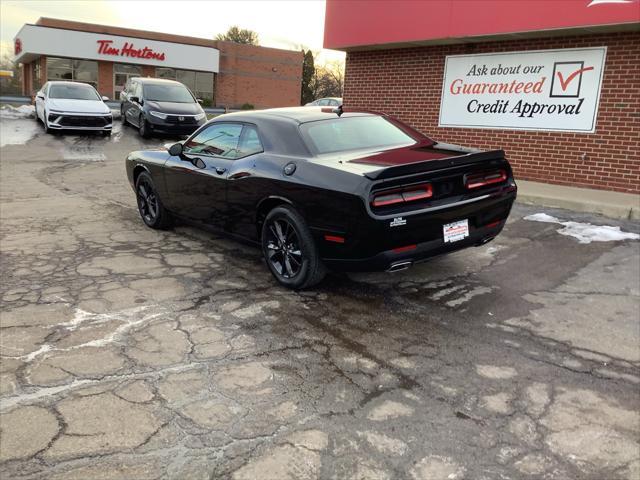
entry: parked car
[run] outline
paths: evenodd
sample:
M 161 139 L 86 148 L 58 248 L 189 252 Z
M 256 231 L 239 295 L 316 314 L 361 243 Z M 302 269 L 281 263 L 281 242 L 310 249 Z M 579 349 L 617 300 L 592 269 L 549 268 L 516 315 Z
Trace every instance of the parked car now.
M 84 130 L 101 132 L 105 135 L 110 135 L 112 130 L 112 112 L 105 103 L 108 97 L 101 97 L 97 91 L 92 85 L 78 82 L 62 81 L 47 81 L 37 93 L 35 99 L 35 108 L 36 120 L 43 123 L 46 133 L 65 130 Z
M 139 212 L 145 224 L 154 229 L 168 228 L 175 216 L 198 222 L 259 244 L 272 274 L 283 285 L 297 289 L 311 286 L 321 281 L 326 271 L 399 271 L 430 257 L 490 241 L 502 230 L 516 196 L 516 186 L 509 163 L 502 150 L 484 152 L 435 141 L 388 115 L 338 109 L 298 107 L 226 114 L 211 120 L 188 139 L 162 149 L 132 152 L 125 161 L 128 179 L 136 193 Z
M 308 103 L 304 106 L 334 106 L 336 107 L 342 105 L 342 98 L 336 97 L 327 97 L 325 98 L 321 98 L 316 100 Z
M 134 77 L 129 79 L 120 95 L 121 103 L 121 119 L 124 124 L 130 124 L 138 128 L 139 134 L 143 137 L 160 134 L 189 135 L 206 122 L 206 114 L 196 98 L 186 86 L 176 81 L 163 79 Z

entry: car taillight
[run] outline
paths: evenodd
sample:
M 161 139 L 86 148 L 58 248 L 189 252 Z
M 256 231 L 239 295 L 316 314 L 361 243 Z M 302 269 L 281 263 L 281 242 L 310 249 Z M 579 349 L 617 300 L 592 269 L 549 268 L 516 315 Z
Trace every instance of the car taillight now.
M 426 199 L 432 197 L 433 193 L 433 189 L 431 184 L 421 184 L 383 192 L 376 194 L 375 193 L 371 203 L 373 207 L 379 207 L 416 201 Z
M 492 184 L 501 183 L 507 179 L 507 174 L 505 170 L 498 170 L 494 171 L 484 172 L 467 175 L 465 179 L 465 185 L 467 189 L 473 189 Z

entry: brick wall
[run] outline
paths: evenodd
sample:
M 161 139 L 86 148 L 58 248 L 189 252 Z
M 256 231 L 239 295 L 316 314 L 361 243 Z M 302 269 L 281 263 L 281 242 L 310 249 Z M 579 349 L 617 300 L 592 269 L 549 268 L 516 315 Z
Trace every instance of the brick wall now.
M 230 42 L 219 41 L 216 46 L 220 51 L 220 70 L 216 77 L 215 100 L 217 106 L 238 107 L 245 103 L 253 104 L 256 109 L 261 108 L 292 106 L 300 106 L 302 65 L 303 57 L 301 51 L 292 51 L 238 44 Z
M 113 89 L 113 63 L 111 62 L 98 61 L 98 82 L 97 89 L 101 96 L 108 96 L 111 100 L 114 94 Z
M 32 62 L 27 64 L 22 64 L 22 85 L 24 95 L 33 96 L 34 92 L 32 90 Z
M 146 65 L 141 65 L 141 73 L 142 77 L 149 77 L 151 78 L 156 77 L 156 66 Z
M 640 193 L 640 33 L 632 32 L 509 41 L 353 52 L 347 53 L 344 99 L 345 106 L 374 109 L 396 116 L 437 140 L 485 149 L 504 148 L 514 168 L 516 178 L 559 184 L 636 193 Z M 513 130 L 488 130 L 438 127 L 438 120 L 445 56 L 458 54 L 585 47 L 591 46 L 608 46 L 596 131 L 592 134 L 557 132 L 528 132 Z

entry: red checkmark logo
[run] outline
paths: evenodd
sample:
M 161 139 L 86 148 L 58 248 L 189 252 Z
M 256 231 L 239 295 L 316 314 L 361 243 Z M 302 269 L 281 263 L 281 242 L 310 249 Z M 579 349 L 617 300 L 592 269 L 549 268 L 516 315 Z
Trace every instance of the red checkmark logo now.
M 565 80 L 561 72 L 558 71 L 557 74 L 559 78 L 560 85 L 562 90 L 565 91 L 571 81 L 579 75 L 584 72 L 589 71 L 594 69 L 594 66 L 582 68 L 576 71 L 571 73 Z

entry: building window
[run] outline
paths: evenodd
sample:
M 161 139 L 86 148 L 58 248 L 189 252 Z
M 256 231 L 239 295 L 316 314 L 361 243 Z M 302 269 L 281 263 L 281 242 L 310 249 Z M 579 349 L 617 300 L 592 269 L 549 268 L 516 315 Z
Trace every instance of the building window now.
M 39 91 L 42 85 L 41 76 L 41 68 L 40 59 L 36 59 L 32 64 L 32 87 L 34 91 Z
M 98 63 L 95 61 L 79 60 L 75 60 L 63 58 L 51 57 L 47 57 L 47 81 L 58 80 L 75 81 L 87 83 L 97 88 L 98 72 Z
M 176 80 L 187 86 L 197 98 L 202 99 L 205 106 L 211 106 L 213 103 L 213 95 L 214 91 L 213 84 L 213 73 L 174 69 L 172 68 L 158 67 L 156 70 L 156 77 L 166 79 Z
M 176 70 L 171 68 L 159 67 L 157 68 L 156 69 L 156 77 L 158 78 L 174 80 L 176 79 Z
M 140 77 L 142 72 L 141 67 L 135 65 L 114 63 L 113 67 L 114 73 L 114 92 L 113 99 L 118 100 L 120 96 L 120 93 L 124 88 L 127 82 L 131 78 L 136 77 Z
M 194 92 L 198 98 L 202 98 L 206 104 L 212 105 L 214 96 L 214 73 L 196 72 L 196 76 L 195 87 Z

